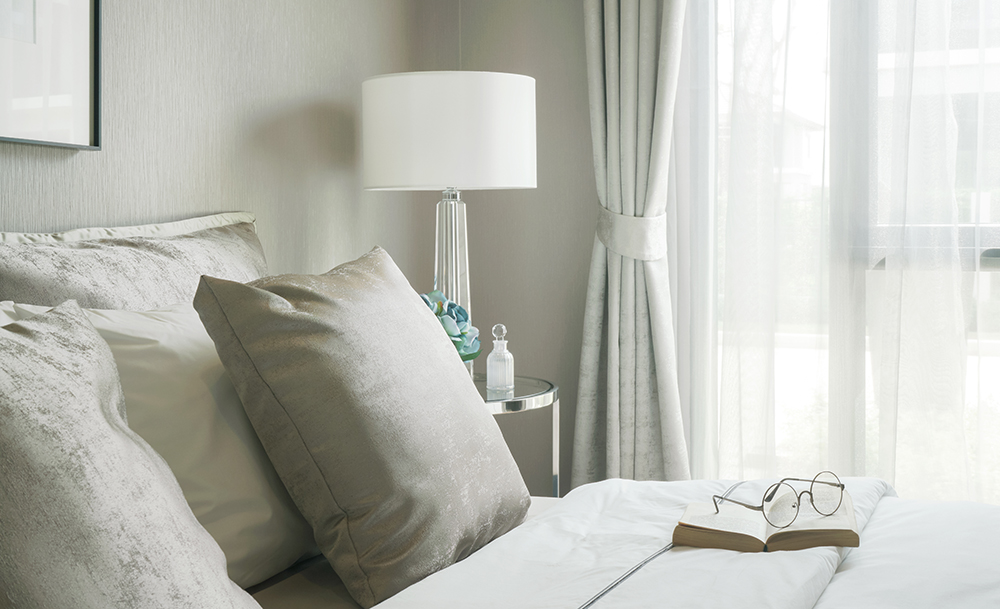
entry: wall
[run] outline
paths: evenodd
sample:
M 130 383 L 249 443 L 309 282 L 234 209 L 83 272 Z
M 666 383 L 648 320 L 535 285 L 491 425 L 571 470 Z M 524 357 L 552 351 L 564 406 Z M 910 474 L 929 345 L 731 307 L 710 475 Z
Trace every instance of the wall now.
M 582 1 L 576 0 L 421 0 L 418 18 L 423 31 L 418 42 L 417 69 L 436 70 L 464 69 L 520 73 L 536 78 L 538 188 L 533 190 L 464 192 L 469 226 L 471 290 L 474 323 L 487 338 L 494 323 L 505 323 L 517 373 L 552 380 L 561 387 L 561 469 L 564 493 L 569 487 L 584 303 L 598 208 L 591 147 Z M 480 359 L 479 370 L 485 370 L 485 360 Z
M 102 14 L 102 150 L 94 153 L 0 142 L 0 231 L 51 231 L 81 226 L 122 225 L 171 220 L 225 210 L 248 210 L 257 214 L 259 231 L 272 271 L 320 272 L 359 255 L 378 242 L 390 250 L 408 276 L 416 274 L 410 262 L 427 256 L 426 245 L 416 243 L 408 222 L 421 212 L 408 193 L 372 197 L 360 187 L 360 163 L 356 144 L 361 81 L 372 74 L 411 70 L 414 3 L 401 0 L 301 0 L 274 2 L 219 0 L 172 0 L 168 2 L 104 0 Z
M 289 0 L 278 2 L 219 0 L 173 0 L 169 2 L 103 0 L 102 152 L 90 152 L 0 143 L 0 231 L 47 231 L 83 226 L 122 225 L 172 220 L 228 209 L 256 212 L 261 240 L 273 272 L 322 272 L 379 244 L 386 248 L 419 292 L 432 288 L 435 193 L 364 192 L 361 186 L 358 135 L 361 81 L 372 75 L 409 70 L 459 69 L 485 70 L 521 73 L 536 77 L 538 140 L 538 189 L 521 191 L 467 192 L 474 321 L 487 337 L 493 323 L 506 323 L 518 373 L 550 379 L 560 385 L 562 401 L 562 473 L 568 490 L 584 297 L 597 211 L 589 131 L 582 5 L 578 0 Z

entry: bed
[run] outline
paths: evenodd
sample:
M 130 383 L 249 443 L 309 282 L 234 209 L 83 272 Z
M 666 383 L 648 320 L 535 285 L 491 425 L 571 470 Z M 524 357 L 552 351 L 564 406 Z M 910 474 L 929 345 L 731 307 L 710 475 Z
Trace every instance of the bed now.
M 469 558 L 418 583 L 378 606 L 387 608 L 478 607 L 640 607 L 658 605 L 685 607 L 877 608 L 894 607 L 1000 607 L 1000 570 L 997 549 L 1000 542 L 1000 509 L 971 502 L 933 502 L 899 499 L 885 483 L 867 478 L 845 480 L 855 502 L 863 537 L 858 549 L 827 548 L 759 554 L 695 548 L 673 548 L 651 560 L 612 589 L 604 590 L 668 545 L 674 525 L 689 501 L 700 501 L 731 486 L 725 481 L 656 483 L 613 480 L 578 488 L 559 501 L 541 497 L 539 514 Z M 326 562 L 315 562 L 305 570 L 254 596 L 266 608 L 283 606 L 292 597 L 301 608 L 357 607 Z M 772 481 L 758 481 L 745 490 L 761 490 Z
M 614 479 L 579 487 L 561 499 L 529 498 L 491 417 L 467 406 L 479 398 L 446 338 L 434 339 L 434 319 L 380 250 L 322 276 L 269 277 L 250 214 L 237 213 L 141 227 L 83 229 L 59 234 L 0 234 L 0 590 L 2 607 L 277 607 L 295 609 L 354 607 L 638 607 L 664 604 L 687 607 L 1000 607 L 1000 507 L 964 502 L 931 502 L 900 499 L 889 485 L 877 479 L 846 479 L 861 534 L 858 549 L 826 547 L 759 554 L 670 546 L 673 528 L 687 504 L 727 491 L 734 481 L 638 482 Z M 407 375 L 429 380 L 438 417 L 408 417 L 384 382 L 396 369 L 415 367 Z M 393 353 L 359 365 L 380 340 L 405 341 Z M 331 400 L 347 409 L 335 426 L 325 428 L 331 415 L 309 418 Z M 736 492 L 758 497 L 773 480 L 744 481 Z M 339 303 L 332 314 L 314 289 L 325 281 Z M 323 336 L 324 369 L 310 368 L 315 336 Z M 394 407 L 368 413 L 366 402 L 387 401 Z M 386 338 L 403 321 L 414 331 Z M 330 335 L 349 345 L 329 352 Z M 332 377 L 331 384 L 312 387 L 314 377 Z M 437 405 L 441 391 L 459 397 Z

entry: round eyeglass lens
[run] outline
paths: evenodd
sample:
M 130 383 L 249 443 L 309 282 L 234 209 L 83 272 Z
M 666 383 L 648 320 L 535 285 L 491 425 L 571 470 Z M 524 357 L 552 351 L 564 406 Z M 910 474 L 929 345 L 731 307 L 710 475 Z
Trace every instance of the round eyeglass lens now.
M 831 472 L 822 472 L 814 478 L 810 490 L 814 508 L 822 515 L 832 515 L 840 507 L 843 496 L 843 491 L 839 478 Z
M 768 523 L 777 528 L 783 528 L 789 526 L 797 516 L 799 508 L 798 503 L 798 497 L 794 489 L 786 483 L 778 483 L 771 486 L 764 495 L 763 512 Z

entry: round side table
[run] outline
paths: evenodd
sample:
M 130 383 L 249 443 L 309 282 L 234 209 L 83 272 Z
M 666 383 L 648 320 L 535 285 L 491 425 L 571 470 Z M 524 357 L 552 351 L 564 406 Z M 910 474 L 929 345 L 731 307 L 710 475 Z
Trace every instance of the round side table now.
M 497 399 L 487 395 L 485 374 L 477 373 L 473 378 L 476 386 L 497 423 L 518 466 L 530 494 L 536 496 L 559 496 L 559 402 L 558 387 L 551 382 L 531 377 L 516 376 L 513 394 Z

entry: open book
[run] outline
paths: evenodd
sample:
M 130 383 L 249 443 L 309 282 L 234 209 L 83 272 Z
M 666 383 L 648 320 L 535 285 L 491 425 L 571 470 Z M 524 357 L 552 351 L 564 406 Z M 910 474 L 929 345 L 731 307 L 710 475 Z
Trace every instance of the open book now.
M 673 544 L 751 552 L 805 549 L 818 546 L 859 547 L 859 537 L 853 503 L 849 495 L 845 490 L 841 507 L 832 516 L 823 516 L 817 513 L 807 498 L 802 503 L 799 514 L 791 525 L 783 529 L 778 529 L 768 524 L 761 512 L 726 502 L 721 503 L 718 515 L 713 503 L 693 503 L 688 506 L 673 533 Z

